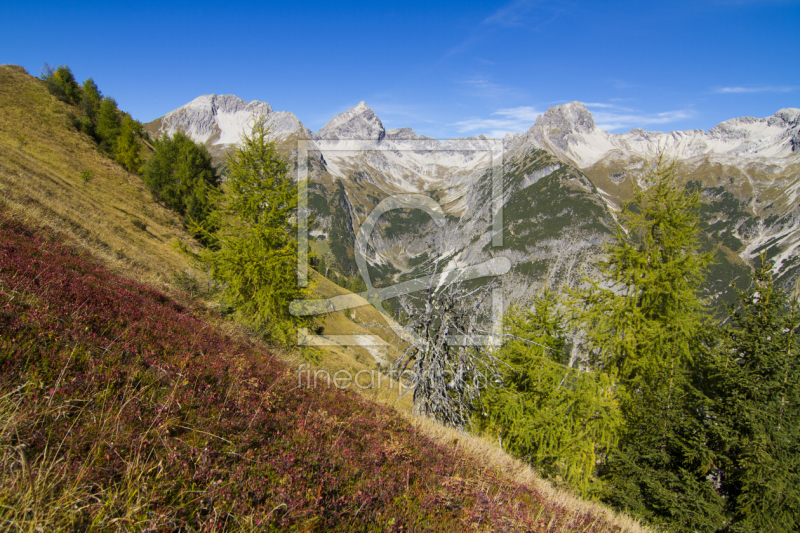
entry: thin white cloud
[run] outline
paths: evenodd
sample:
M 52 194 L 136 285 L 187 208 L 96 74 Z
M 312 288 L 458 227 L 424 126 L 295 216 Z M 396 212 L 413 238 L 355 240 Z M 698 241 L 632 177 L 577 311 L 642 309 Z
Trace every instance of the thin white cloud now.
M 757 93 L 769 92 L 780 93 L 793 92 L 797 87 L 785 86 L 773 86 L 751 87 L 734 86 L 732 87 L 722 87 L 713 89 L 713 92 L 719 94 L 734 94 Z
M 688 109 L 667 111 L 658 113 L 643 113 L 637 110 L 614 103 L 604 103 L 600 102 L 592 103 L 583 102 L 585 106 L 590 110 L 597 126 L 602 129 L 608 131 L 633 128 L 661 124 L 666 124 L 693 117 L 693 111 Z M 613 99 L 610 101 L 620 101 Z
M 488 99 L 516 99 L 521 98 L 523 92 L 518 89 L 495 83 L 484 77 L 477 76 L 460 82 L 470 88 L 472 95 L 478 97 Z
M 620 106 L 616 104 L 608 103 L 583 103 L 587 108 L 612 109 L 616 110 L 621 111 L 633 112 L 634 110 L 629 108 Z
M 667 124 L 690 118 L 695 114 L 690 110 L 673 110 L 653 114 L 639 113 L 623 113 L 600 111 L 592 113 L 597 126 L 601 129 L 608 131 L 620 130 L 621 129 L 627 130 L 639 127 Z
M 496 11 L 484 20 L 482 24 L 491 25 L 496 25 L 508 27 L 517 26 L 524 26 L 524 21 L 527 15 L 537 2 L 526 0 L 517 0 L 504 6 Z
M 526 106 L 520 106 L 520 107 L 500 109 L 492 114 L 504 117 L 509 120 L 528 122 L 534 122 L 541 112 L 532 107 Z
M 616 78 L 610 78 L 605 80 L 612 85 L 617 89 L 628 89 L 640 87 L 640 85 L 628 82 L 628 81 Z
M 417 122 L 436 123 L 436 121 L 431 119 L 426 111 L 418 106 L 394 103 L 385 101 L 383 102 L 378 102 L 370 106 L 377 115 L 382 119 L 386 118 L 391 119 L 399 118 L 404 119 L 411 119 Z
M 459 44 L 449 49 L 443 56 L 447 57 L 461 53 L 468 49 L 475 43 L 485 37 L 494 33 L 499 28 L 520 28 L 532 31 L 537 31 L 555 20 L 564 13 L 574 13 L 577 8 L 573 5 L 566 5 L 563 1 L 555 2 L 551 1 L 547 2 L 540 0 L 514 0 L 497 10 L 482 21 L 476 26 L 468 37 Z
M 472 117 L 453 124 L 460 133 L 485 133 L 494 138 L 500 138 L 504 136 L 508 133 L 517 133 L 525 131 L 531 127 L 541 112 L 532 107 L 524 106 L 520 107 L 499 109 L 490 115 L 497 118 L 486 118 Z

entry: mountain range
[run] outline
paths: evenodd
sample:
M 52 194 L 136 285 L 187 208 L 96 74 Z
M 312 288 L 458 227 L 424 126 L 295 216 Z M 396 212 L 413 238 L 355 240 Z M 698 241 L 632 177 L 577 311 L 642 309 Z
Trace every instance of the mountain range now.
M 639 129 L 616 135 L 598 128 L 590 112 L 578 101 L 549 108 L 527 131 L 495 141 L 483 136 L 441 141 L 417 134 L 409 128 L 385 129 L 379 117 L 363 102 L 336 116 L 314 134 L 290 112 L 276 112 L 266 102 L 246 102 L 232 95 L 204 95 L 145 126 L 153 134 L 184 132 L 208 147 L 217 161 L 248 131 L 256 114 L 264 116 L 277 143 L 294 160 L 299 140 L 308 140 L 309 204 L 317 220 L 311 232 L 317 253 L 337 272 L 355 277 L 355 233 L 372 209 L 389 195 L 419 193 L 433 197 L 446 213 L 446 224 L 438 227 L 423 211 L 394 211 L 384 214 L 369 239 L 366 254 L 375 287 L 421 276 L 433 259 L 447 269 L 471 265 L 496 256 L 507 256 L 515 266 L 502 282 L 510 300 L 524 301 L 543 286 L 575 285 L 584 274 L 591 275 L 593 262 L 617 228 L 617 213 L 646 183 L 647 164 L 660 149 L 678 162 L 681 181 L 701 191 L 702 246 L 717 254 L 705 287 L 708 296 L 723 302 L 732 301 L 731 281 L 746 282 L 748 270 L 762 253 L 775 262 L 774 273 L 780 285 L 793 288 L 800 274 L 800 109 L 781 109 L 769 118 L 732 118 L 707 131 L 650 132 Z M 498 245 L 493 226 L 492 175 L 503 177 L 502 247 Z

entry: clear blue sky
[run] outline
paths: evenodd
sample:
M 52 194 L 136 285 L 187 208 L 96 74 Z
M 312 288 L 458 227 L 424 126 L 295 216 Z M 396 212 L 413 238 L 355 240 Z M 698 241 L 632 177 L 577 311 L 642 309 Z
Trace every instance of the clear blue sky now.
M 769 116 L 782 107 L 800 107 L 800 2 L 731 0 L 567 2 L 557 1 L 365 2 L 207 2 L 200 0 L 185 3 L 127 2 L 121 7 L 109 2 L 4 2 L 0 9 L 0 63 L 19 64 L 36 76 L 44 63 L 69 65 L 80 82 L 92 76 L 104 94 L 112 96 L 139 121 L 150 121 L 204 93 L 235 94 L 247 100 L 266 100 L 277 110 L 293 111 L 314 132 L 335 114 L 366 100 L 388 128 L 409 126 L 421 134 L 442 138 L 526 130 L 548 106 L 574 100 L 586 102 L 598 124 L 618 133 L 637 127 L 654 130 L 709 129 L 725 119 L 742 116 Z

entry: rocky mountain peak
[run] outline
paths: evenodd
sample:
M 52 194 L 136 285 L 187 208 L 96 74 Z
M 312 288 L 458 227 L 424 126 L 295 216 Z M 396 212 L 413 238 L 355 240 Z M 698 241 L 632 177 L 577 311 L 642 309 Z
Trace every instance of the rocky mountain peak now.
M 595 129 L 596 125 L 591 114 L 582 102 L 574 101 L 569 103 L 548 108 L 544 115 L 540 115 L 535 122 L 534 127 L 538 126 L 549 131 L 556 130 L 566 133 L 576 132 L 581 133 L 590 132 Z
M 422 138 L 414 132 L 410 127 L 404 127 L 400 128 L 386 130 L 385 134 L 385 138 L 389 140 L 417 140 Z
M 251 102 L 247 102 L 240 98 L 234 95 L 222 95 L 211 94 L 199 96 L 184 106 L 168 114 L 165 118 L 178 115 L 189 116 L 193 116 L 191 118 L 203 120 L 221 114 L 232 114 L 244 112 L 249 113 L 259 113 L 265 115 L 273 112 L 272 107 L 268 103 L 255 100 Z
M 222 147 L 238 143 L 242 134 L 249 134 L 255 117 L 263 117 L 274 139 L 281 141 L 292 137 L 309 138 L 312 134 L 291 112 L 275 112 L 270 104 L 256 100 L 248 102 L 234 95 L 224 95 L 209 94 L 200 96 L 183 106 L 170 112 L 166 115 L 147 124 L 146 129 L 157 136 L 163 133 L 171 135 L 178 131 L 183 131 L 195 141 L 210 147 L 218 145 Z M 212 150 L 212 155 L 222 157 L 220 150 Z
M 367 140 L 380 141 L 385 137 L 386 132 L 382 123 L 373 110 L 366 105 L 362 100 L 358 105 L 334 117 L 318 131 L 316 137 L 320 139 L 333 140 L 342 139 Z
M 550 107 L 544 114 L 538 116 L 535 123 L 524 136 L 536 146 L 547 149 L 555 153 L 568 151 L 571 144 L 578 142 L 587 135 L 592 135 L 600 132 L 597 127 L 592 116 L 583 103 L 575 101 L 569 103 Z
M 256 112 L 259 112 L 265 115 L 273 112 L 273 108 L 270 104 L 256 100 L 250 102 L 246 102 L 242 99 L 234 95 L 219 95 L 213 100 L 218 113 Z

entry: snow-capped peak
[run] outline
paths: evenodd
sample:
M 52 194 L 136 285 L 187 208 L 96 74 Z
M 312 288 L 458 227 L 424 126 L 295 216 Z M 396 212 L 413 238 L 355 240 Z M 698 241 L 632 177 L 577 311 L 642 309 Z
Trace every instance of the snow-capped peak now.
M 334 117 L 318 131 L 316 137 L 320 139 L 333 140 L 364 140 L 381 141 L 385 136 L 385 130 L 382 123 L 372 110 L 362 100 L 358 105 Z
M 590 113 L 581 102 L 573 102 L 552 107 L 538 117 L 533 127 L 518 139 L 507 139 L 511 143 L 528 143 L 547 150 L 583 168 L 589 167 L 613 152 L 623 155 L 651 156 L 659 150 L 665 150 L 669 156 L 684 159 L 705 155 L 721 158 L 730 157 L 743 157 L 749 159 L 767 158 L 776 163 L 800 152 L 800 110 L 793 108 L 782 109 L 771 117 L 759 118 L 746 117 L 728 120 L 705 132 L 701 130 L 674 131 L 667 133 L 646 131 L 639 128 L 620 134 L 612 134 L 597 127 Z
M 304 137 L 310 137 L 310 131 L 302 125 L 295 115 L 289 112 L 274 112 L 270 104 L 255 100 L 248 103 L 235 95 L 219 95 L 211 94 L 198 97 L 181 107 L 156 120 L 158 135 L 165 131 L 169 136 L 181 130 L 195 141 L 207 145 L 226 145 L 238 143 L 242 134 L 250 132 L 255 117 L 263 117 L 271 131 L 272 137 L 279 140 L 285 139 L 294 134 Z

